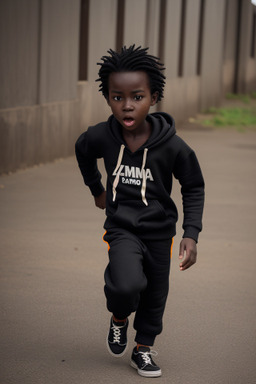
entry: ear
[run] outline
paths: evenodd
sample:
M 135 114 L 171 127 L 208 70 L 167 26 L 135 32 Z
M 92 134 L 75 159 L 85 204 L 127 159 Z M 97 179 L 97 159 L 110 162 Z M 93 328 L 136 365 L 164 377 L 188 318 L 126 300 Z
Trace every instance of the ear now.
M 157 92 L 154 92 L 151 96 L 151 106 L 153 106 L 157 103 L 159 94 L 159 92 L 155 91 Z

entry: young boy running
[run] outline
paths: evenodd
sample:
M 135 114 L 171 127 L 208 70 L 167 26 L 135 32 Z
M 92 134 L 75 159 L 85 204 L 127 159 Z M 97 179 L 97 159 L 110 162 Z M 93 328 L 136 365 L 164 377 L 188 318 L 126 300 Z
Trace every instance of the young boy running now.
M 166 113 L 157 113 L 149 114 L 149 109 L 162 99 L 165 81 L 164 68 L 157 58 L 148 54 L 147 49 L 133 46 L 123 48 L 120 54 L 109 49 L 109 56 L 103 56 L 99 72 L 100 89 L 112 111 L 108 120 L 91 127 L 78 138 L 76 145 L 76 154 L 79 166 L 85 182 L 94 197 L 96 206 L 106 210 L 105 230 L 104 241 L 108 243 L 109 262 L 105 271 L 105 292 L 108 310 L 112 313 L 107 341 L 108 350 L 113 356 L 122 357 L 127 348 L 128 316 L 135 311 L 134 325 L 136 345 L 133 350 L 131 360 L 132 367 L 136 368 L 139 374 L 146 377 L 156 377 L 161 375 L 161 370 L 151 357 L 153 353 L 150 349 L 156 337 L 162 330 L 162 320 L 169 288 L 170 257 L 177 218 L 177 209 L 171 197 L 173 175 L 180 182 L 183 202 L 184 217 L 183 224 L 184 234 L 180 246 L 180 270 L 185 270 L 196 263 L 198 235 L 202 228 L 202 216 L 204 201 L 204 180 L 194 151 L 180 138 L 176 135 L 174 119 Z M 97 167 L 98 158 L 103 158 L 107 175 L 107 184 L 106 193 L 101 181 L 101 175 Z

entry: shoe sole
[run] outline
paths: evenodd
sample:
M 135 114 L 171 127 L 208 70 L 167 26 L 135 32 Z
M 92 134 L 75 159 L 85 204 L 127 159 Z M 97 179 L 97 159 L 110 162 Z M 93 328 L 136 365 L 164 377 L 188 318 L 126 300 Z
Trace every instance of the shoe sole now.
M 132 360 L 131 359 L 130 365 L 137 370 L 138 374 L 144 377 L 160 377 L 162 374 L 161 370 L 155 371 L 146 371 L 139 369 L 136 363 Z
M 109 346 L 108 339 L 108 335 L 106 341 L 107 348 L 110 354 L 114 357 L 119 358 L 123 356 L 124 356 L 124 355 L 126 352 L 128 347 L 128 343 L 127 343 L 125 348 L 123 352 L 119 354 L 117 354 L 113 353 Z

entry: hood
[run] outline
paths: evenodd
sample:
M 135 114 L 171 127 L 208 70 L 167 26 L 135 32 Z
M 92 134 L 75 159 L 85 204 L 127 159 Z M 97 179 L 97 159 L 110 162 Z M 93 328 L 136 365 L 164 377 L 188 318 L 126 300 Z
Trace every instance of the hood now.
M 161 112 L 157 112 L 148 115 L 146 119 L 151 123 L 152 132 L 150 137 L 139 150 L 144 150 L 145 147 L 149 150 L 153 147 L 160 145 L 171 137 L 176 133 L 175 124 L 174 120 L 171 115 Z M 122 131 L 120 123 L 116 119 L 112 114 L 108 120 L 108 125 L 111 134 L 114 140 L 116 141 L 121 145 L 125 145 L 125 142 L 122 136 Z

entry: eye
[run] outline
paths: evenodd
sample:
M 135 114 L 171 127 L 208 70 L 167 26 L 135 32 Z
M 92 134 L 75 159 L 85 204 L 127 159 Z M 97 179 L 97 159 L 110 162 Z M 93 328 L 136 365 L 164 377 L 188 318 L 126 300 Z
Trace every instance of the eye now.
M 143 96 L 139 95 L 137 95 L 133 98 L 137 101 L 138 101 L 142 100 Z
M 118 101 L 122 100 L 121 99 L 121 96 L 115 96 L 114 95 L 113 100 Z

